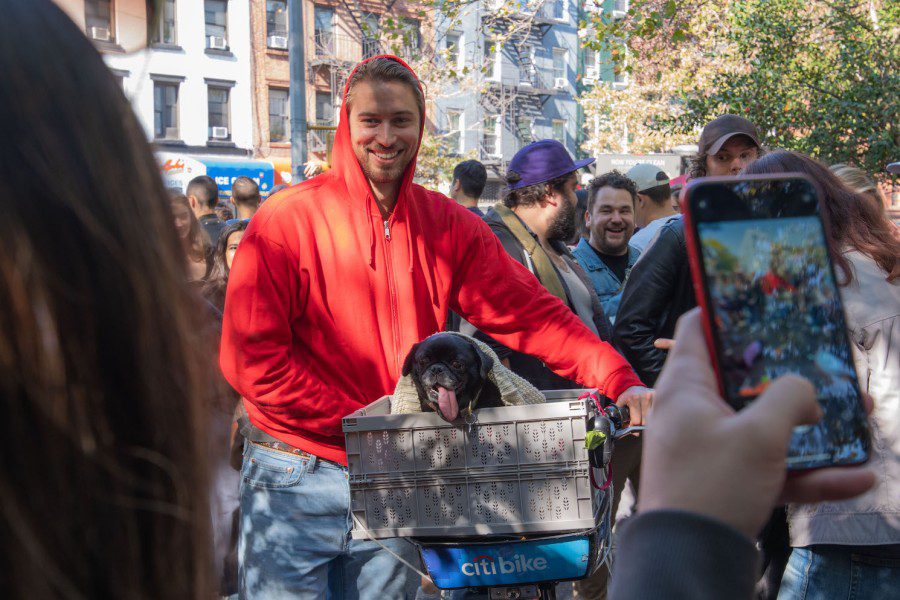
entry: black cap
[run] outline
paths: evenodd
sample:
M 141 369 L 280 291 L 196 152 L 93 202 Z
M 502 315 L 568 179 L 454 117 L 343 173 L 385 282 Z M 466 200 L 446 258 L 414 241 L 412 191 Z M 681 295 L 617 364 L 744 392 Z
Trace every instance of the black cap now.
M 761 146 L 757 129 L 750 121 L 737 115 L 725 114 L 713 120 L 705 126 L 701 133 L 698 144 L 700 154 L 716 154 L 727 141 L 734 136 L 741 135 L 749 137 L 757 147 Z

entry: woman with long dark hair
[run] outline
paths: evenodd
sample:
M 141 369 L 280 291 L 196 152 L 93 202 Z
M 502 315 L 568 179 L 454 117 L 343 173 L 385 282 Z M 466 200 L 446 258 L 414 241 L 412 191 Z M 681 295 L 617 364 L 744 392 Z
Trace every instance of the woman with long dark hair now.
M 171 196 L 171 209 L 177 235 L 180 241 L 189 281 L 198 282 L 205 280 L 209 275 L 212 265 L 212 251 L 210 242 L 207 237 L 191 207 L 188 198 L 183 194 L 174 192 Z
M 225 293 L 227 286 L 228 277 L 237 248 L 249 223 L 249 220 L 238 220 L 226 225 L 223 229 L 212 255 L 212 265 L 203 288 L 204 296 L 220 311 L 224 310 Z
M 820 193 L 820 210 L 825 221 L 830 253 L 836 268 L 861 387 L 874 398 L 875 406 L 872 416 L 872 456 L 868 464 L 879 480 L 874 488 L 858 498 L 840 502 L 789 506 L 790 542 L 794 549 L 784 575 L 779 598 L 851 597 L 853 589 L 857 598 L 887 598 L 900 589 L 900 433 L 900 252 L 900 244 L 887 217 L 870 200 L 846 187 L 832 171 L 810 157 L 795 152 L 779 151 L 767 155 L 748 166 L 746 174 L 805 173 L 816 183 Z
M 0 150 L 0 373 L 0 404 L 5 428 L 0 440 L 0 590 L 9 598 L 208 598 L 212 594 L 206 459 L 205 411 L 199 400 L 207 396 L 207 377 L 195 338 L 197 315 L 166 192 L 145 134 L 116 81 L 79 28 L 50 0 L 0 0 L 0 119 L 4 138 Z

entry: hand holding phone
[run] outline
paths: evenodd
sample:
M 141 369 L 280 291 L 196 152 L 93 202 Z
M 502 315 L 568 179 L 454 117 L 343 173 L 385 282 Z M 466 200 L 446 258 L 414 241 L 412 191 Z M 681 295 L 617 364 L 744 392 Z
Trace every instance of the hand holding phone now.
M 875 484 L 875 475 L 865 467 L 821 469 L 788 477 L 784 467 L 793 428 L 817 424 L 823 414 L 810 383 L 793 375 L 776 379 L 759 398 L 744 410 L 736 413 L 724 403 L 717 389 L 717 381 L 703 337 L 700 312 L 695 309 L 683 315 L 678 324 L 674 346 L 658 381 L 655 406 L 650 424 L 644 433 L 643 462 L 640 487 L 639 510 L 681 510 L 716 518 L 754 539 L 777 503 L 830 501 L 846 499 L 863 493 Z
M 865 463 L 869 454 L 869 430 L 854 367 L 841 301 L 819 213 L 816 187 L 805 176 L 791 174 L 778 177 L 705 178 L 688 185 L 685 207 L 685 230 L 696 295 L 704 317 L 704 328 L 724 399 L 738 411 L 759 397 L 781 374 L 799 374 L 813 383 L 824 417 L 818 424 L 795 428 L 786 462 L 790 471 Z

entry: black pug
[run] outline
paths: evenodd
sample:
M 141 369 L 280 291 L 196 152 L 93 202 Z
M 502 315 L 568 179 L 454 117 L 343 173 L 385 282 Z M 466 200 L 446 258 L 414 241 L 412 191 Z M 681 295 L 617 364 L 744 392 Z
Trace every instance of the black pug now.
M 503 407 L 500 392 L 496 385 L 487 378 L 493 366 L 493 359 L 470 341 L 450 333 L 438 333 L 412 346 L 403 364 L 402 372 L 403 376 L 412 375 L 423 412 L 435 411 L 447 422 L 453 422 L 462 412 L 488 407 Z

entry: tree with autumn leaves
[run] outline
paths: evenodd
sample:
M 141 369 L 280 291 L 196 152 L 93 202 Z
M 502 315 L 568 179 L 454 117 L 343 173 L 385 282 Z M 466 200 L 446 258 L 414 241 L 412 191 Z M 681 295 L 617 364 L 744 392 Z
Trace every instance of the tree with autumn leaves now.
M 631 152 L 665 151 L 680 143 L 694 142 L 702 125 L 725 111 L 744 115 L 759 126 L 769 146 L 799 150 L 829 162 L 851 162 L 875 174 L 883 173 L 885 164 L 900 158 L 900 105 L 897 92 L 900 86 L 900 3 L 888 0 L 731 0 L 716 2 L 677 0 L 633 0 L 624 19 L 612 20 L 606 14 L 596 14 L 585 24 L 587 45 L 612 55 L 616 68 L 629 74 L 629 87 L 618 91 L 601 84 L 582 95 L 587 131 L 586 151 L 622 151 L 624 143 Z

